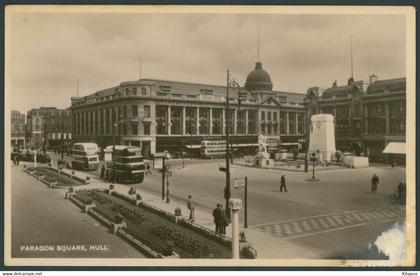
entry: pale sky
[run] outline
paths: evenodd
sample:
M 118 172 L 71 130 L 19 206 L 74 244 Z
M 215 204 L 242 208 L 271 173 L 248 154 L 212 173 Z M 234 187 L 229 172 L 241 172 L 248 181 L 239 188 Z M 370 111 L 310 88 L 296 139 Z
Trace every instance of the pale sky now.
M 259 24 L 261 36 L 261 60 L 264 68 L 271 76 L 275 90 L 305 93 L 310 86 L 329 87 L 336 80 L 343 85 L 350 76 L 350 36 L 353 40 L 354 78 L 368 81 L 368 71 L 381 79 L 405 77 L 405 42 L 406 38 L 405 19 L 404 15 L 331 15 L 273 14 L 267 15 L 237 14 L 149 14 L 127 13 L 16 13 L 11 17 L 10 42 L 10 66 L 11 80 L 8 93 L 12 96 L 11 108 L 26 113 L 29 109 L 43 106 L 70 107 L 70 97 L 76 95 L 77 79 L 79 77 L 79 95 L 84 96 L 99 90 L 115 86 L 122 82 L 139 79 L 139 58 L 142 54 L 142 78 L 150 78 L 225 85 L 227 67 L 240 84 L 244 85 L 247 74 L 254 68 L 257 57 L 257 29 Z

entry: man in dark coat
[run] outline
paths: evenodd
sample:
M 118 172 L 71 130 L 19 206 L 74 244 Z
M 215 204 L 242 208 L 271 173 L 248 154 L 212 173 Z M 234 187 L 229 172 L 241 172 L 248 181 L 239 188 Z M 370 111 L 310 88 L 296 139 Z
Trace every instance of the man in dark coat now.
M 280 192 L 284 191 L 283 190 L 283 188 L 286 193 L 287 191 L 286 183 L 285 176 L 285 175 L 282 175 L 281 179 Z
M 371 180 L 371 193 L 376 193 L 379 181 L 379 178 L 375 175 L 377 174 L 374 174 Z
M 215 232 L 219 234 L 223 231 L 221 231 L 222 213 L 222 209 L 220 204 L 217 204 L 217 207 L 213 210 L 213 214 L 215 226 Z
M 104 179 L 105 175 L 105 170 L 106 172 L 105 165 L 103 165 L 101 169 L 100 178 L 103 179 Z

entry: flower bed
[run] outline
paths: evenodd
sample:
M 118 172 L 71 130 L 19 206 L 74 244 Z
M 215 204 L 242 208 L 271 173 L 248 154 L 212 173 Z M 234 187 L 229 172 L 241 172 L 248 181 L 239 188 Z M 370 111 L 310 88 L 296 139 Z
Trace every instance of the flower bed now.
M 104 192 L 94 191 L 77 191 L 75 197 L 82 202 L 87 202 L 90 198 L 96 205 L 94 210 L 109 220 L 114 221 L 117 216 L 122 216 L 127 225 L 125 232 L 134 237 L 155 251 L 162 253 L 168 248 L 168 242 L 173 243 L 173 250 L 179 254 L 181 258 L 231 258 L 231 251 L 230 247 L 217 241 L 190 229 L 174 223 L 169 220 L 168 217 L 162 217 L 157 211 L 150 208 L 145 208 L 143 204 L 138 207 L 120 198 L 108 194 Z
M 51 169 L 44 167 L 36 167 L 38 168 L 34 168 L 35 173 L 33 173 L 34 176 L 39 177 L 38 175 L 43 175 L 45 180 L 46 178 L 51 179 L 55 179 L 56 183 L 56 186 L 61 187 L 73 186 L 77 186 L 82 185 L 82 183 L 78 181 L 76 181 L 70 177 L 64 175 L 58 172 L 53 169 Z

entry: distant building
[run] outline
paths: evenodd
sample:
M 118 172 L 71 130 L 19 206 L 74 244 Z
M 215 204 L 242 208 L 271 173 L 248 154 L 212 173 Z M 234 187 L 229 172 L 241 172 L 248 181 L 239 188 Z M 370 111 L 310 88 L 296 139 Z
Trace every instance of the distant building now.
M 43 107 L 31 109 L 27 114 L 27 124 L 26 129 L 28 145 L 32 148 L 37 149 L 45 146 L 47 148 L 56 148 L 62 145 L 67 147 L 71 145 L 72 135 L 71 131 L 72 129 L 72 118 L 70 109 L 58 109 L 55 107 Z
M 25 147 L 25 114 L 23 114 L 18 111 L 11 111 L 11 145 L 13 150 L 15 148 L 20 149 Z
M 304 94 L 278 91 L 272 91 L 273 85 L 269 74 L 263 69 L 261 63 L 257 62 L 254 70 L 249 73 L 245 85 L 241 88 L 241 92 L 244 96 L 240 107 L 238 103 L 238 89 L 230 88 L 229 96 L 232 108 L 227 113 L 225 108 L 226 96 L 226 86 L 204 84 L 153 79 L 143 79 L 136 81 L 122 82 L 120 85 L 99 91 L 84 97 L 72 98 L 73 126 L 73 137 L 75 141 L 90 141 L 98 143 L 102 148 L 113 144 L 114 135 L 117 144 L 129 144 L 142 147 L 144 156 L 167 150 L 175 156 L 185 149 L 199 154 L 201 141 L 212 139 L 225 139 L 226 129 L 225 122 L 228 115 L 230 119 L 229 127 L 233 144 L 257 143 L 259 134 L 264 134 L 270 139 L 279 141 L 281 136 L 282 143 L 289 144 L 297 143 L 303 136 L 305 128 L 305 112 L 303 104 Z
M 383 80 L 377 80 L 376 76 L 372 74 L 367 89 L 363 89 L 363 82 L 349 79 L 348 84 L 344 86 L 337 86 L 335 81 L 332 87 L 322 92 L 318 87 L 308 88 L 305 100 L 308 121 L 313 114 L 333 114 L 335 119 L 336 143 L 337 150 L 354 152 L 358 155 L 363 154 L 368 154 L 371 161 L 387 161 L 388 156 L 381 153 L 388 143 L 394 141 L 405 141 L 406 125 L 406 78 L 402 78 Z M 306 125 L 310 128 L 310 122 Z M 403 161 L 403 157 L 399 157 Z

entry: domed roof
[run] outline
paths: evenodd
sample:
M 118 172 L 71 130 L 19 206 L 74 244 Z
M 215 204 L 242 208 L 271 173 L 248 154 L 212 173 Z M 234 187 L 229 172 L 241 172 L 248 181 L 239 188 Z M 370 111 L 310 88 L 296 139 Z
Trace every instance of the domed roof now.
M 272 84 L 270 75 L 266 71 L 262 69 L 262 64 L 261 62 L 257 62 L 255 66 L 255 70 L 249 73 L 246 80 L 245 87 L 248 91 L 254 91 L 259 90 L 272 91 L 273 84 Z

